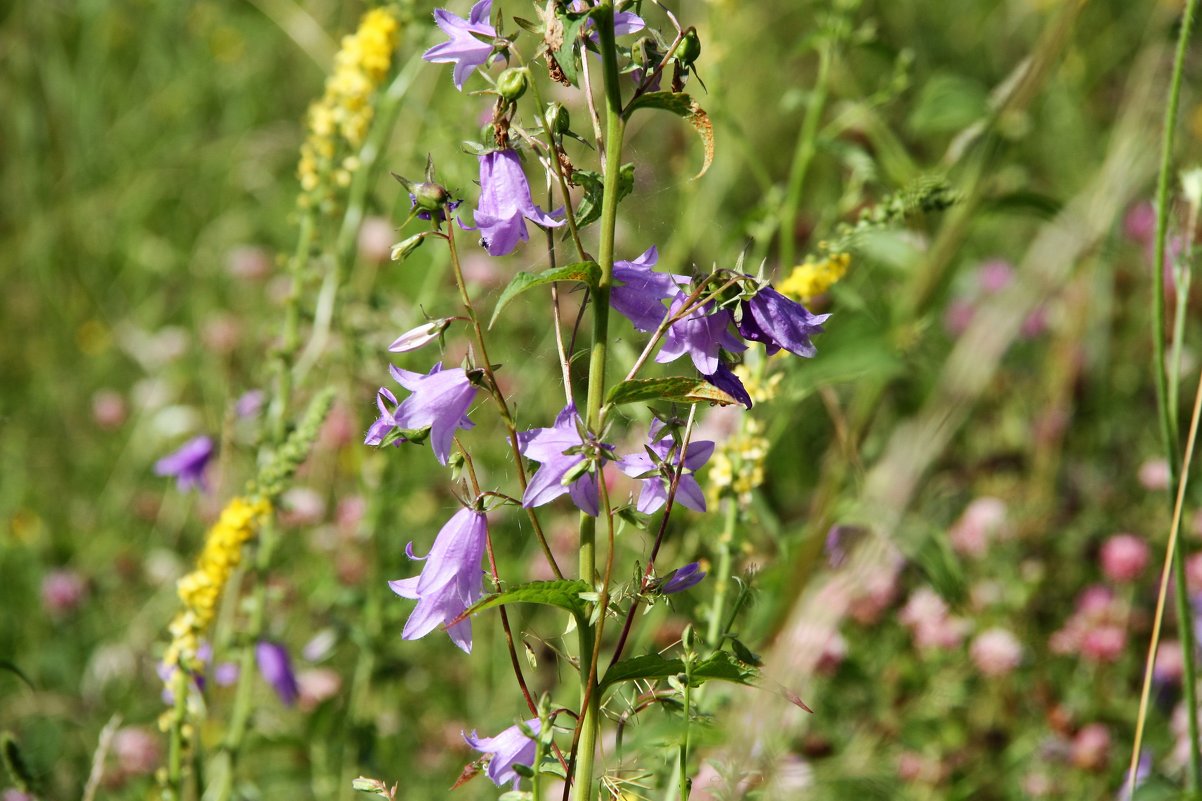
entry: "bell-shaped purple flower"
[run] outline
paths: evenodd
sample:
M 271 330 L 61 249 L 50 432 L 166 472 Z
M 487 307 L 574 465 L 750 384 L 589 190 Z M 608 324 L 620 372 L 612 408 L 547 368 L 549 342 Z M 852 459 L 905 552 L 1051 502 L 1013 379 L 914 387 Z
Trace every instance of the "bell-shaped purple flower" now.
M 659 591 L 664 594 L 673 594 L 689 589 L 702 581 L 707 575 L 705 571 L 701 570 L 699 562 L 691 562 L 673 571 L 667 576 L 659 587 Z
M 514 764 L 532 767 L 537 751 L 537 745 L 534 739 L 526 734 L 520 725 L 515 724 L 494 737 L 481 738 L 475 730 L 469 735 L 463 735 L 466 742 L 475 750 L 491 755 L 486 772 L 489 777 L 498 787 L 511 782 L 515 791 L 521 778 L 513 768 Z M 540 733 L 540 722 L 538 717 L 525 721 L 524 725 L 536 736 Z
M 515 250 L 519 242 L 528 240 L 525 219 L 550 228 L 561 226 L 564 221 L 555 219 L 534 204 L 526 177 L 517 154 L 511 149 L 492 151 L 479 156 L 481 193 L 475 216 L 475 224 L 480 233 L 483 244 L 492 256 L 507 255 Z
M 285 647 L 277 643 L 261 639 L 256 645 L 255 652 L 256 661 L 260 674 L 273 688 L 286 706 L 294 705 L 299 695 L 299 688 L 293 669 L 289 653 Z
M 455 514 L 440 530 L 428 555 L 424 557 L 426 564 L 419 576 L 389 582 L 390 588 L 401 597 L 417 600 L 418 604 L 404 626 L 402 637 L 408 640 L 421 638 L 438 627 L 453 621 L 483 596 L 481 562 L 485 549 L 487 534 L 487 522 L 485 514 L 465 507 Z M 457 646 L 469 654 L 472 647 L 472 632 L 470 620 L 465 619 L 447 627 L 447 632 Z M 405 548 L 409 559 L 422 560 L 414 554 L 410 542 Z
M 581 436 L 582 425 L 573 404 L 563 409 L 557 417 L 553 427 L 534 429 L 518 434 L 521 453 L 528 458 L 542 463 L 527 486 L 523 498 L 523 506 L 529 508 L 543 505 L 567 492 L 579 509 L 592 516 L 598 515 L 598 490 L 594 468 L 585 469 L 583 463 L 587 460 L 586 449 L 598 447 L 597 443 L 586 443 Z M 586 471 L 569 481 L 570 475 L 582 469 Z M 601 444 L 601 448 L 612 450 L 613 446 Z
M 656 247 L 652 246 L 634 261 L 614 261 L 613 277 L 617 283 L 612 286 L 610 300 L 612 307 L 626 318 L 640 331 L 653 331 L 663 320 L 668 312 L 662 302 L 678 294 L 678 284 L 689 282 L 686 276 L 654 272 L 651 268 L 657 263 L 658 255 Z
M 453 80 L 457 88 L 462 91 L 463 85 L 472 72 L 487 61 L 493 50 L 493 41 L 498 36 L 490 21 L 492 0 L 479 0 L 472 8 L 466 20 L 444 9 L 435 9 L 434 16 L 437 25 L 450 39 L 427 50 L 423 55 L 424 60 L 435 63 L 454 63 Z M 488 41 L 482 41 L 478 37 L 483 37 Z
M 444 369 L 439 362 L 425 375 L 390 366 L 390 373 L 397 382 L 413 393 L 391 411 L 387 404 L 397 404 L 395 395 L 386 388 L 381 388 L 376 396 L 380 415 L 370 428 L 365 439 L 365 444 L 376 446 L 381 444 L 393 429 L 414 430 L 429 429 L 432 448 L 441 465 L 447 463 L 454 434 L 457 429 L 469 429 L 475 425 L 465 415 L 474 399 L 478 388 L 470 382 L 463 368 Z
M 706 381 L 715 387 L 725 392 L 749 409 L 753 406 L 752 400 L 744 385 L 738 377 L 725 362 L 720 362 L 717 370 L 711 374 L 702 374 Z
M 636 508 L 640 513 L 649 514 L 664 506 L 667 500 L 669 484 L 659 465 L 647 452 L 627 455 L 618 462 L 619 467 L 626 475 L 642 479 L 642 484 Z M 708 461 L 716 445 L 710 441 L 690 442 L 685 454 L 682 472 L 677 485 L 675 500 L 686 507 L 699 512 L 707 510 L 704 494 L 696 480 L 691 473 L 699 469 Z M 650 428 L 648 449 L 653 452 L 660 464 L 667 463 L 673 470 L 681 464 L 679 454 L 673 454 L 669 462 L 669 455 L 675 449 L 672 436 L 658 437 L 664 426 L 661 421 L 655 419 Z
M 205 471 L 215 452 L 214 441 L 209 436 L 201 435 L 186 442 L 181 448 L 157 461 L 154 468 L 156 474 L 162 476 L 175 476 L 179 490 L 186 492 L 194 487 L 204 490 L 208 489 Z
M 750 299 L 742 302 L 741 318 L 738 322 L 738 330 L 745 339 L 764 343 L 767 354 L 771 355 L 783 348 L 799 356 L 812 357 L 817 352 L 809 337 L 823 331 L 822 323 L 829 318 L 829 314 L 813 315 L 801 304 L 781 294 L 771 287 L 766 286 Z
M 684 318 L 672 324 L 664 338 L 664 343 L 655 360 L 660 363 L 668 363 L 687 353 L 700 373 L 704 375 L 714 375 L 720 367 L 719 352 L 723 349 L 733 353 L 746 350 L 746 345 L 729 331 L 732 316 L 724 309 L 713 310 L 711 303 L 696 309 Z M 669 310 L 673 315 L 683 306 L 687 299 L 684 294 L 678 293 Z

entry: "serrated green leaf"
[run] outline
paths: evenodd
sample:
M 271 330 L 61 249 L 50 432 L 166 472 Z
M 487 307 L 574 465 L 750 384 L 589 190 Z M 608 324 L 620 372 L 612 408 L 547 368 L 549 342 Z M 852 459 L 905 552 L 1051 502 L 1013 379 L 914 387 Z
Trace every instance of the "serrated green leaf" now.
M 757 670 L 750 666 L 739 664 L 731 653 L 724 651 L 718 651 L 695 665 L 690 673 L 694 686 L 709 680 L 717 680 L 733 682 L 750 686 L 759 675 Z
M 601 691 L 622 682 L 643 679 L 661 679 L 684 672 L 685 668 L 683 661 L 679 659 L 670 659 L 658 654 L 648 654 L 648 655 L 624 659 L 608 669 L 599 684 Z
M 651 92 L 639 96 L 630 102 L 623 115 L 628 120 L 635 111 L 644 108 L 664 110 L 687 119 L 703 141 L 704 157 L 702 168 L 694 178 L 699 178 L 707 172 L 714 156 L 714 142 L 713 125 L 708 115 L 692 97 L 686 93 L 660 92 Z
M 489 327 L 493 325 L 501 311 L 514 297 L 529 289 L 559 281 L 574 281 L 584 283 L 594 289 L 600 277 L 600 268 L 594 261 L 574 263 L 536 273 L 519 272 L 506 287 L 496 305 Z
M 572 183 L 585 189 L 585 194 L 576 210 L 576 220 L 578 229 L 599 219 L 602 213 L 603 179 L 599 173 L 583 170 L 576 170 L 572 176 Z M 621 166 L 617 186 L 619 203 L 633 190 L 635 165 L 631 162 Z
M 683 660 L 666 658 L 658 653 L 621 660 L 607 671 L 598 685 L 602 691 L 623 682 L 644 679 L 669 679 L 684 674 L 686 669 Z M 690 675 L 690 684 L 695 687 L 699 686 L 710 680 L 726 681 L 751 686 L 759 674 L 753 667 L 739 664 L 729 652 L 719 651 L 693 665 Z
M 587 617 L 587 606 L 580 593 L 592 591 L 592 587 L 582 580 L 558 580 L 534 582 L 517 586 L 503 592 L 486 597 L 464 612 L 457 620 L 465 619 L 479 612 L 499 606 L 515 603 L 530 603 L 553 606 L 568 611 L 579 621 Z M 458 621 L 451 621 L 449 625 Z
M 623 382 L 613 387 L 608 394 L 606 403 L 616 405 L 659 400 L 682 403 L 696 403 L 707 402 L 725 406 L 737 403 L 736 398 L 701 379 L 682 377 L 667 377 L 665 378 L 637 379 Z

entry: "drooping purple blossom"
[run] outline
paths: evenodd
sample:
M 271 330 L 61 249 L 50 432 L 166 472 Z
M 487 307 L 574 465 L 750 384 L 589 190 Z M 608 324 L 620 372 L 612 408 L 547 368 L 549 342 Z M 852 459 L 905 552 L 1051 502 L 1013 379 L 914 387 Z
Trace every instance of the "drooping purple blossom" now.
M 494 737 L 481 738 L 475 730 L 469 735 L 463 734 L 465 741 L 475 750 L 491 755 L 486 772 L 488 776 L 498 787 L 510 782 L 516 790 L 520 780 L 519 774 L 513 769 L 514 764 L 532 767 L 537 751 L 537 745 L 534 739 L 524 732 L 521 725 L 514 724 Z M 537 717 L 525 721 L 524 725 L 536 737 L 540 732 L 540 722 Z
M 742 302 L 742 313 L 738 325 L 739 332 L 746 339 L 763 343 L 769 356 L 782 349 L 804 357 L 812 357 L 817 352 L 809 337 L 823 331 L 822 324 L 830 315 L 814 315 L 799 303 L 781 294 L 771 287 L 767 286 L 758 291 L 751 299 Z
M 493 41 L 497 36 L 495 28 L 489 23 L 492 0 L 480 0 L 472 6 L 467 20 L 444 9 L 435 9 L 434 16 L 437 25 L 450 39 L 427 50 L 423 55 L 424 60 L 435 63 L 454 63 L 453 80 L 457 88 L 461 91 L 465 82 L 472 72 L 487 61 L 493 50 Z M 478 37 L 483 37 L 489 41 L 482 41 Z
M 658 363 L 668 363 L 688 353 L 699 373 L 706 375 L 716 374 L 720 368 L 719 351 L 724 349 L 730 352 L 740 352 L 746 349 L 746 345 L 728 330 L 732 319 L 730 313 L 723 309 L 715 310 L 711 304 L 704 304 L 673 324 L 665 335 L 663 346 L 655 358 Z M 683 307 L 688 298 L 682 293 L 678 293 L 669 310 L 674 315 Z
M 610 300 L 612 308 L 625 317 L 640 331 L 652 331 L 664 320 L 667 310 L 662 302 L 678 293 L 678 284 L 688 282 L 686 277 L 672 274 L 655 272 L 651 269 L 658 261 L 658 250 L 653 246 L 633 261 L 614 261 L 613 278 L 617 282 L 612 286 Z
M 507 149 L 491 151 L 479 156 L 481 195 L 475 215 L 475 226 L 480 232 L 482 243 L 492 256 L 507 255 L 515 250 L 519 242 L 528 240 L 525 219 L 547 227 L 558 227 L 564 224 L 534 204 L 526 177 L 516 152 Z
M 273 688 L 285 706 L 293 706 L 299 695 L 299 689 L 289 653 L 282 644 L 266 640 L 261 640 L 256 644 L 255 653 L 256 661 L 260 674 Z
M 382 387 L 377 394 L 377 406 L 381 414 L 369 429 L 364 441 L 366 445 L 379 446 L 393 429 L 412 430 L 429 429 L 431 446 L 440 463 L 446 465 L 456 429 L 469 429 L 475 425 L 465 415 L 474 399 L 477 389 L 471 382 L 463 368 L 444 369 L 439 362 L 425 375 L 390 366 L 390 372 L 394 379 L 413 394 L 399 404 L 391 391 Z M 389 409 L 388 404 L 393 404 L 395 408 Z
M 636 508 L 640 513 L 651 514 L 666 504 L 669 487 L 668 479 L 664 476 L 655 460 L 646 452 L 627 455 L 618 462 L 619 467 L 626 475 L 641 479 L 642 484 Z M 695 511 L 704 512 L 706 508 L 704 493 L 691 473 L 699 469 L 708 461 L 714 450 L 715 444 L 709 441 L 690 442 L 683 460 L 683 469 L 677 484 L 675 500 L 684 506 Z M 659 437 L 664 427 L 661 421 L 655 419 L 650 428 L 648 449 L 653 452 L 661 464 L 666 462 L 673 471 L 682 463 L 679 455 L 675 453 L 674 441 L 671 436 Z
M 208 435 L 201 435 L 190 440 L 174 452 L 156 462 L 154 469 L 158 476 L 175 476 L 179 490 L 185 492 L 195 487 L 204 490 L 208 489 L 205 471 L 215 452 L 215 443 Z
M 418 576 L 389 582 L 390 587 L 398 596 L 419 601 L 401 632 L 403 639 L 411 640 L 421 638 L 441 625 L 449 624 L 483 596 L 481 563 L 487 538 L 487 520 L 483 513 L 465 507 L 455 514 L 440 530 L 428 555 L 420 558 L 414 555 L 411 542 L 406 547 L 406 555 L 413 560 L 425 560 L 426 564 Z M 465 619 L 447 627 L 446 631 L 456 645 L 470 654 L 472 646 L 471 620 Z
M 678 568 L 668 575 L 659 589 L 662 594 L 674 594 L 691 588 L 701 582 L 707 574 L 705 570 L 701 570 L 699 562 L 692 562 Z
M 717 370 L 711 374 L 703 374 L 704 379 L 713 386 L 725 392 L 747 408 L 751 409 L 753 405 L 752 400 L 741 380 L 725 362 L 720 362 Z
M 534 429 L 518 434 L 521 454 L 542 464 L 528 484 L 523 497 L 523 506 L 529 508 L 543 505 L 567 492 L 579 509 L 592 516 L 598 515 L 598 490 L 595 470 L 589 469 L 573 480 L 565 482 L 569 474 L 580 469 L 586 458 L 585 450 L 598 447 L 613 451 L 613 446 L 583 441 L 580 431 L 582 427 L 574 405 L 569 405 L 559 413 L 553 427 Z

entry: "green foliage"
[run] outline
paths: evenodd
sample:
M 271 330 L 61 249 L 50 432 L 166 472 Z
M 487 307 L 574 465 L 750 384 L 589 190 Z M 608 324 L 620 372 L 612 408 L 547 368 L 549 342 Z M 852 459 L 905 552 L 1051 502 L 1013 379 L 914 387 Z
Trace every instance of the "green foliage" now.
M 556 282 L 578 282 L 590 287 L 595 287 L 600 276 L 600 269 L 594 261 L 587 261 L 570 264 L 536 273 L 519 272 L 508 284 L 496 304 L 489 326 L 494 325 L 501 312 L 513 298 L 530 289 Z

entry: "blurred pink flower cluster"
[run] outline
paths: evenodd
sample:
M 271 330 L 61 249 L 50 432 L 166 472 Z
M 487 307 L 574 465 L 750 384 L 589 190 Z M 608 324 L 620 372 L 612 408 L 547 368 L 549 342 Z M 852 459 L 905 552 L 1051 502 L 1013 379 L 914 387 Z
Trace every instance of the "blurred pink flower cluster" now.
M 1126 624 L 1129 613 L 1127 605 L 1117 599 L 1110 588 L 1100 585 L 1094 585 L 1085 589 L 1077 599 L 1076 609 L 1065 625 L 1051 636 L 1050 647 L 1055 654 L 1078 654 L 1087 660 L 1096 663 L 1114 662 L 1122 655 L 1127 643 Z

